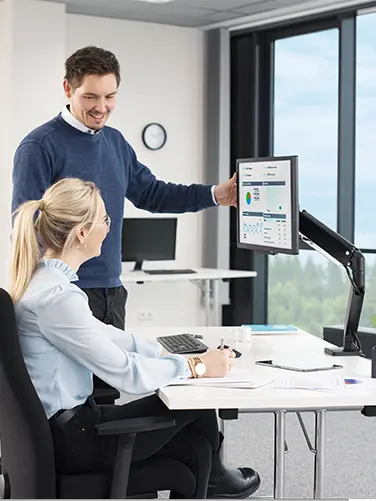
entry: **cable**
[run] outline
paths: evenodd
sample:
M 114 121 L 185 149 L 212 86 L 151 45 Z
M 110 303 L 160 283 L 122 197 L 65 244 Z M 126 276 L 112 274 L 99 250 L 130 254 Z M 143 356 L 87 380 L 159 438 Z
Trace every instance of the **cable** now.
M 359 288 L 356 284 L 353 277 L 351 275 L 348 266 L 344 265 L 343 265 L 345 269 L 351 284 L 359 295 L 361 294 L 361 290 Z
M 354 277 L 350 275 L 349 267 L 345 265 L 343 265 L 345 269 L 350 282 L 352 286 L 355 290 L 357 294 L 361 295 L 361 291 L 355 282 Z M 364 357 L 363 351 L 362 349 L 362 345 L 358 336 L 357 332 L 352 332 L 355 342 L 355 344 L 360 352 L 360 355 Z

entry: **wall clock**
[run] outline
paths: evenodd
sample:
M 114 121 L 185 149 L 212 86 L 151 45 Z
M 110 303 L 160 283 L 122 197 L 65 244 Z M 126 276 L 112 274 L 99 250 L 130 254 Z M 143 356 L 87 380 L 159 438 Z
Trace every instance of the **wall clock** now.
M 158 150 L 162 148 L 166 142 L 167 138 L 167 134 L 165 128 L 161 124 L 157 123 L 150 123 L 145 126 L 142 132 L 142 139 L 145 146 L 149 149 L 154 150 Z

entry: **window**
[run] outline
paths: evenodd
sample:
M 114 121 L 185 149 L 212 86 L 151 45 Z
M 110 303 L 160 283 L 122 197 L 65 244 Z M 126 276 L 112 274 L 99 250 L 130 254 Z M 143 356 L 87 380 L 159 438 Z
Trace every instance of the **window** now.
M 269 295 L 268 302 L 270 323 L 285 324 L 291 324 L 293 318 L 293 323 L 311 333 L 321 337 L 324 325 L 330 325 L 343 324 L 350 286 L 346 273 L 342 266 L 333 263 L 319 253 L 311 251 L 301 251 L 299 256 L 278 256 L 269 258 Z
M 301 209 L 305 209 L 336 231 L 337 186 L 338 100 L 338 29 L 332 29 L 275 41 L 275 73 L 274 156 L 297 154 L 299 158 L 299 197 Z M 349 288 L 345 272 L 316 251 L 301 251 L 297 257 L 281 256 L 269 257 L 269 277 L 268 322 L 273 323 L 294 323 L 312 333 L 322 337 L 322 325 L 343 324 Z
M 376 13 L 358 16 L 357 21 L 357 82 L 356 133 L 356 176 L 355 199 L 355 242 L 358 247 L 376 251 L 376 233 L 374 201 L 376 190 L 375 146 L 376 116 L 376 40 L 375 36 L 376 26 Z M 361 321 L 361 325 L 370 327 L 372 315 L 376 315 L 376 254 L 365 254 L 366 262 L 366 292 Z
M 265 156 L 297 155 L 299 159 L 299 207 L 306 210 L 337 232 L 337 218 L 343 234 L 361 248 L 366 258 L 366 294 L 362 312 L 361 325 L 370 327 L 372 318 L 376 316 L 376 236 L 373 197 L 376 192 L 376 177 L 374 143 L 376 121 L 376 12 L 357 16 L 355 10 L 344 14 L 324 17 L 314 20 L 267 29 L 255 36 L 255 32 L 242 33 L 232 38 L 232 111 L 231 150 L 233 159 L 256 155 Z M 237 309 L 233 308 L 235 318 L 247 316 L 249 299 L 252 303 L 251 316 L 256 324 L 266 320 L 272 323 L 295 323 L 318 336 L 322 335 L 323 326 L 344 323 L 350 284 L 344 269 L 334 264 L 317 251 L 301 251 L 298 256 L 277 255 L 267 258 L 255 252 L 248 257 L 243 253 L 230 250 L 234 267 L 250 266 L 258 272 L 257 282 L 251 290 L 232 288 L 231 299 L 236 299 Z M 356 68 L 352 50 L 356 44 L 357 53 Z M 356 120 L 353 119 L 353 108 L 356 97 Z M 338 166 L 338 150 L 340 146 L 342 160 Z M 356 133 L 355 160 L 352 155 Z M 340 57 L 343 64 L 339 75 Z M 230 227 L 234 235 L 233 220 Z M 338 218 L 337 207 L 342 211 Z M 248 293 L 247 302 L 242 297 Z M 357 36 L 354 41 L 355 23 Z
M 286 155 L 297 154 L 299 158 L 299 197 L 301 208 L 306 210 L 332 228 L 336 230 L 337 190 L 337 149 L 338 97 L 338 30 L 334 29 L 275 41 L 275 80 L 274 155 Z
M 376 321 L 376 254 L 369 254 L 365 254 L 366 264 L 366 288 L 365 297 L 360 323 L 361 326 L 366 327 L 371 327 L 373 317 Z

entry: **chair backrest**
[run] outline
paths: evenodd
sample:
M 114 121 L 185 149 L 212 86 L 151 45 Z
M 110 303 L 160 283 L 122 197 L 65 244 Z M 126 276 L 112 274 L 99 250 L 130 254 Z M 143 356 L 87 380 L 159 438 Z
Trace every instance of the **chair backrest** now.
M 56 498 L 56 487 L 55 466 L 53 444 L 49 424 L 40 400 L 30 378 L 22 355 L 17 332 L 14 306 L 11 298 L 7 292 L 0 288 L 0 433 L 2 464 L 3 472 L 10 487 L 10 497 L 15 498 Z

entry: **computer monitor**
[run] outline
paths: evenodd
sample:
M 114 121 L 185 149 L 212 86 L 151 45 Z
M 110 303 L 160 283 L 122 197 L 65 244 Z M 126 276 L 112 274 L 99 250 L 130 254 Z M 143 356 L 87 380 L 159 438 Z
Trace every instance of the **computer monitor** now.
M 349 278 L 351 285 L 344 325 L 343 346 L 339 348 L 325 348 L 326 353 L 335 356 L 347 356 L 362 355 L 362 349 L 357 332 L 365 293 L 365 260 L 360 250 L 352 243 L 317 219 L 306 210 L 299 211 L 298 198 L 298 164 L 296 156 L 284 157 L 245 159 L 237 160 L 238 190 L 237 247 L 271 253 L 299 254 L 299 239 L 307 247 L 312 247 L 331 259 L 333 258 L 344 267 Z
M 143 261 L 150 261 L 171 260 L 175 260 L 177 222 L 177 218 L 167 218 L 154 217 L 150 218 L 124 218 L 122 230 L 122 262 L 136 262 L 134 270 L 141 270 Z
M 299 229 L 298 182 L 298 165 L 297 156 L 290 156 L 286 157 L 237 159 L 238 212 L 237 223 L 237 247 L 270 253 L 299 254 Z

